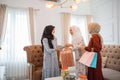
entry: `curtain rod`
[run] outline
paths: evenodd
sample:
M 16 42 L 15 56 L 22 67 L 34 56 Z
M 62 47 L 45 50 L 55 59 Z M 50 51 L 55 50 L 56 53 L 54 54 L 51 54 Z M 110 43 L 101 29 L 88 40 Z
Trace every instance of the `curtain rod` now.
M 25 7 L 13 6 L 7 5 L 7 7 L 14 8 L 25 9 L 26 9 L 33 8 L 33 10 L 38 11 L 40 11 L 40 9 L 34 9 L 33 7 L 27 7 L 25 8 Z M 5 5 L 6 5 L 6 4 L 5 3 Z

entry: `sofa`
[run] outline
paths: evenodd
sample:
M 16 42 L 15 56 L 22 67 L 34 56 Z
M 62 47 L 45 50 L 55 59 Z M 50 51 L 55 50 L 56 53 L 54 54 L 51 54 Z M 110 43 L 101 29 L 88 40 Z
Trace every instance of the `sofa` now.
M 102 67 L 103 75 L 105 80 L 120 80 L 120 45 L 104 45 L 101 51 L 102 59 L 102 66 L 103 68 Z

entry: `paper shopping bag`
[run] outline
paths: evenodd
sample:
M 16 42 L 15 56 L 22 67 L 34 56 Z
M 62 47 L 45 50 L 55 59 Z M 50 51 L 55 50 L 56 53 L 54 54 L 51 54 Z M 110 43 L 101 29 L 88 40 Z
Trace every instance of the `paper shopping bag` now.
M 81 63 L 89 67 L 91 67 L 95 68 L 95 64 L 97 64 L 95 62 L 96 58 L 97 54 L 96 56 L 97 53 L 93 52 L 85 52 L 81 57 L 79 61 Z
M 94 52 L 90 52 L 86 55 L 88 55 L 88 59 L 87 57 L 85 64 L 86 62 L 86 66 L 90 67 L 91 64 L 94 56 Z
M 74 66 L 74 60 L 72 50 L 71 48 L 65 48 L 64 50 L 60 52 L 60 57 L 62 68 L 67 68 L 73 66 Z
M 97 62 L 97 54 L 98 53 L 94 52 L 94 56 L 91 64 L 90 63 L 90 67 L 95 68 L 96 68 Z
M 91 61 L 92 63 L 92 59 L 94 56 L 94 52 L 87 52 L 83 53 L 83 54 L 80 59 L 79 62 L 89 67 L 90 67 Z

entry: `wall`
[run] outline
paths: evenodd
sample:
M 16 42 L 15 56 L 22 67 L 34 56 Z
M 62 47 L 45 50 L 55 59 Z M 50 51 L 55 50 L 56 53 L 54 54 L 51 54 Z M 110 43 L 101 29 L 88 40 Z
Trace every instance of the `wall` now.
M 120 24 L 120 15 L 119 17 L 120 7 L 118 10 L 118 4 L 120 4 L 120 1 L 118 0 L 92 0 L 91 5 L 91 12 L 93 16 L 93 21 L 94 21 L 98 22 L 101 26 L 101 33 L 103 37 L 104 43 L 105 44 L 120 44 L 120 33 L 119 33 L 120 31 L 119 26 L 120 26 L 119 22 Z
M 18 1 L 14 0 L 1 0 L 0 2 L 4 4 L 6 4 L 10 7 L 17 8 L 26 8 L 31 7 L 35 9 L 35 16 L 36 14 L 35 19 L 35 25 L 36 23 L 35 30 L 35 44 L 40 44 L 41 42 L 40 41 L 41 35 L 43 30 L 46 25 L 51 24 L 56 26 L 57 30 L 56 32 L 57 32 L 57 37 L 58 35 L 61 40 L 61 35 L 59 34 L 58 33 L 60 33 L 61 30 L 60 25 L 61 27 L 60 20 L 60 14 L 55 12 L 53 12 L 49 10 L 47 10 L 44 6 L 44 2 L 42 2 L 38 0 L 16 0 Z M 58 39 L 59 43 L 61 43 L 60 39 L 59 41 Z
M 118 28 L 119 32 L 119 45 L 120 43 L 120 14 L 119 16 L 120 12 L 120 5 L 119 4 L 120 4 L 120 0 L 116 0 L 118 1 L 117 5 L 118 5 L 118 9 L 117 9 L 119 12 L 118 13 L 119 17 L 118 19 L 118 23 L 119 27 L 118 25 L 119 30 Z
M 36 18 L 35 16 L 36 20 L 35 18 L 36 22 L 35 20 L 36 24 L 35 31 L 35 39 L 36 43 L 35 41 L 36 44 L 40 44 L 40 40 L 41 36 L 43 30 L 46 25 L 51 24 L 56 26 L 56 35 L 58 39 L 58 44 L 62 44 L 62 34 L 61 36 L 62 31 L 61 22 L 61 18 L 60 13 L 62 12 L 66 12 L 74 14 L 85 15 L 90 15 L 90 6 L 89 8 L 90 4 L 88 3 L 83 4 L 85 3 L 83 3 L 79 4 L 79 7 L 77 11 L 73 11 L 69 9 L 59 9 L 61 8 L 57 9 L 57 8 L 53 10 L 49 10 L 45 8 L 45 2 L 42 1 L 44 0 L 0 0 L 0 3 L 6 4 L 10 7 L 24 8 L 33 7 L 34 9 L 38 9 L 40 10 L 35 10 Z
M 38 0 L 0 0 L 0 3 L 2 3 L 6 4 L 11 7 L 24 8 L 33 7 L 35 9 L 40 9 L 36 11 L 35 10 L 36 17 L 36 21 L 35 34 L 35 38 L 36 44 L 40 44 L 40 40 L 42 32 L 44 28 L 47 24 L 51 24 L 56 26 L 56 35 L 58 39 L 58 43 L 61 44 L 62 44 L 62 35 L 60 34 L 62 31 L 61 22 L 61 18 L 60 13 L 63 12 L 68 12 L 73 14 L 86 15 L 93 15 L 93 20 L 97 22 L 99 22 L 102 27 L 101 33 L 104 39 L 104 43 L 107 44 L 120 44 L 120 27 L 119 29 L 120 23 L 120 14 L 119 16 L 120 10 L 120 4 L 119 6 L 120 0 L 92 0 L 91 4 L 89 3 L 84 4 L 84 3 L 79 4 L 79 7 L 77 11 L 72 11 L 69 9 L 61 9 L 49 10 L 44 7 L 45 6 L 45 2 Z M 90 5 L 91 6 L 91 10 L 90 7 Z

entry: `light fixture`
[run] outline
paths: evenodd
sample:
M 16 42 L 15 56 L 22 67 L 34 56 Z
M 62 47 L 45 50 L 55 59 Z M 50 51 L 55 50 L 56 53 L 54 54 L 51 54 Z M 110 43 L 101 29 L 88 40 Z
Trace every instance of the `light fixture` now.
M 71 6 L 70 4 L 70 9 L 75 10 L 77 9 L 77 5 L 76 4 L 72 4 Z
M 54 8 L 54 4 L 55 3 L 48 1 L 46 5 L 46 7 L 50 9 Z
M 80 3 L 80 0 L 74 0 L 76 4 Z
M 69 8 L 73 10 L 76 10 L 78 8 L 78 4 L 81 2 L 85 2 L 89 0 L 64 0 L 60 2 L 54 2 L 49 0 L 48 2 L 47 0 L 46 7 L 49 9 L 54 9 L 55 7 L 64 8 Z M 66 7 L 65 5 L 67 2 L 71 2 L 73 3 L 69 4 L 70 5 Z

